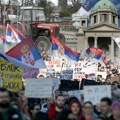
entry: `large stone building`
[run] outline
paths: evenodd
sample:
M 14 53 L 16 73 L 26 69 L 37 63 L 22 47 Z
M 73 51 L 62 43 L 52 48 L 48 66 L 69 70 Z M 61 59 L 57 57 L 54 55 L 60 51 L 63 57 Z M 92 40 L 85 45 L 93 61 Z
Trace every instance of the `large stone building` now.
M 81 50 L 81 54 L 83 55 L 85 51 L 88 47 L 94 47 L 102 49 L 105 51 L 105 55 L 107 55 L 111 60 L 112 58 L 113 62 L 115 57 L 119 57 L 120 51 L 120 50 L 116 44 L 113 39 L 113 37 L 120 37 L 120 29 L 118 26 L 118 15 L 116 7 L 110 0 L 99 0 L 101 1 L 97 2 L 91 11 L 90 17 L 85 15 L 81 16 L 80 21 L 80 28 L 78 33 L 77 34 L 77 39 L 76 44 L 74 44 L 75 47 L 76 45 L 76 49 L 79 53 Z M 71 45 L 73 46 L 73 44 Z M 70 47 L 70 44 L 69 45 Z

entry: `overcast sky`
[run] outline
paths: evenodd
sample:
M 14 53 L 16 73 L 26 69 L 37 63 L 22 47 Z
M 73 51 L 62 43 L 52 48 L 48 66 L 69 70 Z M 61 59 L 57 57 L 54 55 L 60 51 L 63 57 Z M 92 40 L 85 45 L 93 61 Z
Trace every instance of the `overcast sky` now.
M 47 0 L 53 2 L 56 6 L 58 4 L 58 0 Z

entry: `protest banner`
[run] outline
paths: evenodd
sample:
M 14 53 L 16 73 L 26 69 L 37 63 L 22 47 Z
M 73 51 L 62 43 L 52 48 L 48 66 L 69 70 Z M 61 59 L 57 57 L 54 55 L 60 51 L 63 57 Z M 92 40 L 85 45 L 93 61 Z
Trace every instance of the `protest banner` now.
M 84 102 L 89 101 L 90 101 L 95 105 L 99 103 L 100 103 L 100 101 L 103 97 L 107 97 L 111 98 L 111 86 L 109 85 L 96 85 L 98 86 L 94 85 L 96 86 L 84 86 Z
M 60 89 L 60 91 L 66 91 L 79 90 L 79 81 L 75 81 L 67 80 L 61 80 Z
M 26 84 L 25 95 L 26 97 L 31 98 L 51 98 L 52 96 L 53 81 L 52 79 L 48 78 L 42 78 L 38 79 L 27 79 L 25 83 Z
M 96 76 L 97 74 L 96 78 L 99 74 L 100 76 L 101 74 L 102 78 L 106 79 L 107 75 L 107 73 L 105 72 L 97 72 Z
M 39 73 L 39 70 L 37 69 L 24 69 L 23 71 L 23 75 L 22 75 L 24 79 L 31 78 L 36 78 Z
M 3 83 L 3 87 L 7 89 L 7 90 L 14 91 L 16 92 L 21 90 L 22 88 L 22 73 L 23 69 L 21 67 L 15 66 L 12 64 L 6 61 L 2 58 L 0 58 L 0 66 L 1 78 L 3 82 L 1 83 Z
M 63 70 L 62 73 L 62 79 L 71 80 L 73 77 L 73 70 Z
M 81 70 L 79 71 L 82 73 L 84 73 L 89 75 L 90 74 L 96 74 L 98 70 L 98 61 L 94 61 L 90 60 L 92 61 L 88 61 L 84 63 Z
M 85 61 L 80 61 L 76 63 L 73 68 L 73 79 L 77 79 L 82 80 L 80 79 L 85 78 L 85 72 L 81 72 L 81 70 L 83 66 L 85 63 Z
M 45 63 L 49 72 L 57 72 L 61 72 L 62 66 L 62 60 L 54 60 L 54 59 L 51 61 L 45 61 Z M 53 70 L 54 68 L 54 71 Z
M 68 91 L 69 98 L 70 97 L 77 97 L 80 101 L 84 100 L 82 99 L 84 95 L 84 91 L 82 90 L 76 90 L 74 91 Z
M 94 80 L 88 79 L 82 79 L 80 87 L 81 90 L 85 89 L 84 88 L 84 86 L 88 86 L 93 85 L 91 86 L 95 85 L 99 85 L 99 83 Z

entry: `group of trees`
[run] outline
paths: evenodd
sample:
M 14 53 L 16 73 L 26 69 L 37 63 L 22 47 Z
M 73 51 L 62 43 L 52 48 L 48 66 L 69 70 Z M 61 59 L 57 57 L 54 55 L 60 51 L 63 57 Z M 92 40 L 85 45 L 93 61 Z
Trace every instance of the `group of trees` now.
M 58 8 L 60 8 L 61 6 L 60 13 L 60 17 L 68 17 L 72 15 L 74 13 L 80 8 L 81 4 L 81 0 L 63 0 L 58 0 L 58 3 L 62 3 L 57 5 L 59 5 Z M 52 13 L 55 12 L 55 7 L 53 3 L 48 0 L 21 0 L 21 7 L 23 5 L 28 5 L 28 7 L 30 3 L 31 4 L 34 6 L 43 7 L 44 9 L 44 13 L 45 11 L 46 16 L 48 16 Z M 4 11 L 11 11 L 8 9 L 11 9 L 11 5 L 13 2 L 20 1 L 20 0 L 0 0 L 1 16 L 3 20 L 3 15 L 6 14 L 2 12 Z M 18 14 L 16 13 L 17 11 L 17 5 L 12 5 L 13 10 L 14 14 Z M 86 1 L 84 0 L 82 0 L 82 1 Z
M 61 3 L 57 5 L 59 5 L 58 8 L 60 8 L 61 6 L 60 13 L 60 17 L 69 17 L 70 16 L 77 11 L 79 10 L 77 9 L 79 9 L 81 5 L 81 1 L 87 1 L 85 0 L 58 0 L 58 3 Z M 54 12 L 55 5 L 54 7 L 53 4 L 48 0 L 35 0 L 35 4 L 40 7 L 44 7 L 45 14 L 48 15 L 49 15 L 53 12 Z

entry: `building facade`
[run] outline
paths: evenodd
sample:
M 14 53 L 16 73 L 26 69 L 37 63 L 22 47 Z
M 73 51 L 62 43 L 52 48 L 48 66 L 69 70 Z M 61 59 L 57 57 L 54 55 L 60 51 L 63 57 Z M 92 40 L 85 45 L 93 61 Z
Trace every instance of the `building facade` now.
M 106 56 L 107 56 L 113 61 L 116 59 L 114 58 L 119 58 L 120 50 L 115 42 L 114 43 L 113 37 L 120 37 L 120 29 L 118 26 L 118 15 L 116 7 L 110 0 L 100 0 L 100 1 L 96 3 L 96 4 L 93 8 L 91 12 L 90 16 L 86 16 L 86 15 L 81 16 L 80 21 L 80 27 L 79 31 L 76 36 L 77 36 L 77 41 L 76 48 L 78 52 L 81 52 L 81 55 L 84 56 L 84 53 L 86 49 L 90 47 L 94 47 L 102 49 L 105 51 L 104 54 Z M 67 42 L 68 46 L 72 46 L 68 43 Z M 74 45 L 75 47 L 75 44 Z

